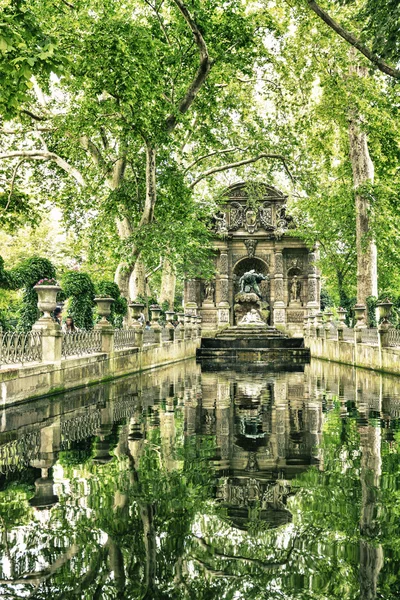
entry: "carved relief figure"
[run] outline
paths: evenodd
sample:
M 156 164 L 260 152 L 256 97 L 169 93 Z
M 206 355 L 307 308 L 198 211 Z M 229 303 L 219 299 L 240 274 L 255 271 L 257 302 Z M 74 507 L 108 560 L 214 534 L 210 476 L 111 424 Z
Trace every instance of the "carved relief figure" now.
M 215 220 L 215 232 L 220 235 L 225 236 L 228 232 L 227 220 L 226 217 L 225 213 L 220 212 L 213 215 L 213 216 Z
M 232 202 L 230 210 L 230 230 L 236 231 L 238 229 L 243 225 L 244 209 L 240 203 L 236 202 Z
M 262 206 L 259 209 L 259 216 L 261 225 L 267 230 L 271 230 L 274 229 L 273 223 L 272 220 L 272 207 L 271 203 L 267 202 L 264 202 Z
M 291 283 L 290 290 L 290 300 L 293 302 L 298 302 L 300 299 L 301 283 L 298 279 L 296 275 L 294 275 L 294 276 Z
M 255 250 L 258 242 L 254 239 L 247 239 L 243 241 L 247 249 L 248 255 L 251 258 L 253 258 L 255 254 Z
M 258 230 L 257 218 L 257 214 L 255 210 L 251 208 L 248 208 L 245 215 L 245 223 L 246 229 L 249 233 L 253 233 Z

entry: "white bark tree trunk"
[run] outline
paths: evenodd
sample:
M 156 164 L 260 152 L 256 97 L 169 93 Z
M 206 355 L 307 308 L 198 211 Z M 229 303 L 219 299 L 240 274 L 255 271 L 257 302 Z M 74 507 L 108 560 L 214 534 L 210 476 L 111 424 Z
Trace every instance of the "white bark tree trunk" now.
M 146 284 L 146 270 L 144 265 L 142 261 L 138 258 L 135 263 L 134 267 L 130 275 L 129 282 L 129 296 L 132 301 L 136 300 L 139 296 L 144 297 L 147 295 Z
M 371 235 L 369 218 L 370 202 L 368 198 L 362 191 L 362 186 L 374 182 L 374 166 L 369 153 L 367 136 L 361 127 L 362 116 L 358 113 L 356 109 L 352 108 L 349 115 L 349 125 L 348 130 L 349 136 L 350 158 L 352 169 L 355 194 L 356 226 L 357 268 L 357 303 L 366 304 L 367 296 L 378 296 L 377 275 L 377 250 L 375 242 Z M 354 51 L 350 51 L 350 57 L 354 61 L 349 73 L 361 76 L 366 75 L 366 69 L 355 64 Z
M 166 260 L 164 262 L 162 274 L 160 294 L 159 299 L 159 303 L 161 304 L 168 301 L 170 311 L 173 307 L 175 298 L 176 280 L 176 276 L 170 262 Z

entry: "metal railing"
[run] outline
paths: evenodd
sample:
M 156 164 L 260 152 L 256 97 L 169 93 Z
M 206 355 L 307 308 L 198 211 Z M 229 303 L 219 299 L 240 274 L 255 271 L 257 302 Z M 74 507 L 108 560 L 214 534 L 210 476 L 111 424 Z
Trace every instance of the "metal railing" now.
M 378 331 L 376 328 L 366 328 L 368 329 L 363 329 L 361 332 L 361 339 L 362 343 L 366 343 L 372 345 L 377 345 L 379 344 Z
M 388 335 L 387 340 L 388 346 L 393 347 L 395 347 L 400 346 L 400 329 L 390 328 L 388 331 Z
M 116 329 L 114 333 L 114 348 L 117 349 L 127 348 L 131 347 L 135 347 L 136 343 L 136 333 L 134 329 Z
M 143 334 L 143 345 L 155 344 L 155 334 L 154 330 L 150 329 L 144 329 Z
M 346 326 L 343 330 L 343 340 L 345 341 L 349 341 L 354 342 L 354 329 L 347 327 Z
M 101 336 L 101 331 L 94 330 L 90 331 L 81 331 L 70 333 L 64 333 L 62 341 L 62 357 L 65 358 L 71 356 L 81 356 L 83 355 L 101 352 L 102 345 Z
M 0 332 L 0 365 L 5 364 L 23 364 L 29 362 L 40 362 L 42 359 L 42 331 L 30 331 L 28 332 Z
M 162 330 L 161 338 L 163 342 L 166 342 L 171 341 L 174 330 L 169 328 L 164 327 Z

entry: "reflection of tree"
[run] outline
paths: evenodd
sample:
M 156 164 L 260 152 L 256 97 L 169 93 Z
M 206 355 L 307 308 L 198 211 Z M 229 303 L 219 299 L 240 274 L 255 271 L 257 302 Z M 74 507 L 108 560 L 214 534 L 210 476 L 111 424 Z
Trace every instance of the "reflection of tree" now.
M 381 442 L 379 429 L 365 417 L 361 422 L 358 414 L 350 415 L 337 405 L 327 414 L 320 450 L 322 470 L 313 467 L 290 483 L 295 494 L 289 502 L 294 522 L 271 530 L 258 516 L 262 512 L 256 500 L 252 514 L 256 516 L 246 530 L 234 528 L 225 505 L 214 500 L 217 474 L 213 462 L 218 454 L 216 436 L 184 435 L 183 412 L 169 400 L 152 409 L 151 416 L 138 407 L 129 424 L 119 428 L 111 461 L 102 464 L 89 458 L 86 447 L 83 464 L 77 464 L 72 447 L 55 468 L 59 481 L 57 493 L 61 501 L 50 510 L 33 513 L 27 502 L 33 490 L 22 488 L 15 496 L 0 496 L 0 516 L 4 520 L 1 547 L 12 567 L 1 575 L 0 594 L 18 597 L 21 590 L 38 600 L 108 599 L 112 600 L 218 598 L 244 597 L 248 600 L 293 598 L 322 600 L 373 599 L 384 588 L 387 599 L 395 598 L 396 576 L 400 561 L 400 497 L 397 472 L 399 445 L 396 439 Z M 382 567 L 382 552 L 392 560 Z M 8 497 L 15 499 L 6 510 Z

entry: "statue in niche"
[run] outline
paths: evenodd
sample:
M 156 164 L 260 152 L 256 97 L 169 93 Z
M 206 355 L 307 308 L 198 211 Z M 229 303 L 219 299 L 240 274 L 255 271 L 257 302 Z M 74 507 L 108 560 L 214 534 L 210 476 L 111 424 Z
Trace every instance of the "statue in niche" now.
M 243 274 L 239 281 L 240 288 L 240 292 L 249 293 L 254 292 L 260 299 L 262 295 L 261 291 L 258 285 L 262 281 L 267 280 L 268 276 L 263 275 L 259 273 L 255 273 L 255 269 L 251 269 L 251 270 Z
M 208 281 L 205 285 L 205 300 L 210 302 L 214 302 L 214 299 L 215 285 L 213 281 Z
M 291 283 L 290 290 L 290 301 L 293 302 L 300 302 L 301 283 L 298 279 L 296 275 L 294 275 Z

